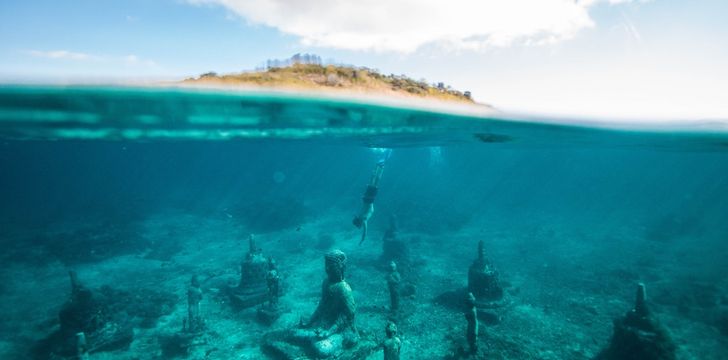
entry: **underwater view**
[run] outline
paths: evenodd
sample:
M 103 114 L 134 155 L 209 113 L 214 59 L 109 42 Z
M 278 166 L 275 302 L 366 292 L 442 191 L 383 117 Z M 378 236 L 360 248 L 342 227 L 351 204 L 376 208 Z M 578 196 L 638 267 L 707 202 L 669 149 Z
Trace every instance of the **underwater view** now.
M 197 89 L 70 86 L 2 86 L 0 92 L 0 236 L 2 242 L 0 359 L 723 359 L 728 358 L 728 132 L 718 127 L 696 130 L 584 125 L 555 120 L 535 121 L 320 97 Z

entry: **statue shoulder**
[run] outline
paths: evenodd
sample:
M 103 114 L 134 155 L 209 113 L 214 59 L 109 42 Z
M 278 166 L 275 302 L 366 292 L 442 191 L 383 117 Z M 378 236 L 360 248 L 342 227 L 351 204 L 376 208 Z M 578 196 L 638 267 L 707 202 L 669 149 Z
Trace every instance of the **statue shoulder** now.
M 335 284 L 332 284 L 330 288 L 333 292 L 340 293 L 349 293 L 353 292 L 349 284 L 344 280 L 339 282 Z

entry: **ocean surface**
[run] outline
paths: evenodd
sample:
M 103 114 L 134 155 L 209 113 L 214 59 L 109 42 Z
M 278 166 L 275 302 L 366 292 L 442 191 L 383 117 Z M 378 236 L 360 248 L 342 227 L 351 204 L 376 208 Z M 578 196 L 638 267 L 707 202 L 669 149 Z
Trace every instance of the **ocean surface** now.
M 270 344 L 313 313 L 321 297 L 325 254 L 335 247 L 347 254 L 346 277 L 356 303 L 357 350 L 384 340 L 387 321 L 397 323 L 402 359 L 603 359 L 613 340 L 614 323 L 635 307 L 635 287 L 643 282 L 652 316 L 667 330 L 677 359 L 727 359 L 728 351 L 728 131 L 716 126 L 629 125 L 602 122 L 519 119 L 494 112 L 481 114 L 379 104 L 365 101 L 277 94 L 174 88 L 1 86 L 0 95 L 0 295 L 0 359 L 79 359 L 77 333 L 84 332 L 90 359 L 276 359 L 288 356 Z M 503 296 L 479 312 L 478 352 L 470 352 L 466 336 L 465 297 L 471 265 L 477 260 L 480 241 Z M 235 305 L 248 267 L 260 252 L 275 260 L 282 290 L 272 318 L 260 314 L 270 304 Z M 362 196 L 379 161 L 384 164 L 365 241 L 351 220 L 362 208 Z M 400 310 L 392 312 L 387 280 L 389 260 L 401 262 Z M 190 330 L 188 301 L 192 275 L 200 281 L 199 328 Z M 338 358 L 382 359 L 382 350 L 376 347 L 357 352 L 345 346 Z M 79 285 L 69 286 L 69 270 L 95 300 L 80 300 Z M 396 243 L 388 231 L 393 214 L 396 218 Z M 310 357 L 309 343 L 293 344 Z M 250 251 L 249 236 L 254 233 L 256 250 Z

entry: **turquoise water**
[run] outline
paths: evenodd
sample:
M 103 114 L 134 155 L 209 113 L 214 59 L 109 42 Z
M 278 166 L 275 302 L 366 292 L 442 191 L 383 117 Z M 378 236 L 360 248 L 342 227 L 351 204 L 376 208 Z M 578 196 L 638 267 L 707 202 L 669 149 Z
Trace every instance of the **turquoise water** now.
M 68 269 L 105 303 L 103 322 L 134 330 L 122 345 L 92 348 L 91 358 L 115 359 L 202 358 L 277 358 L 266 345 L 275 332 L 292 328 L 315 310 L 324 273 L 323 254 L 336 247 L 348 254 L 347 277 L 357 303 L 357 327 L 363 339 L 381 341 L 387 319 L 397 322 L 403 343 L 402 359 L 464 358 L 467 346 L 461 294 L 480 239 L 508 298 L 496 308 L 482 313 L 477 357 L 512 359 L 591 359 L 609 346 L 614 320 L 632 308 L 636 283 L 645 283 L 652 312 L 670 333 L 679 359 L 724 359 L 728 354 L 728 219 L 728 133 L 719 125 L 631 124 L 553 119 L 521 119 L 497 113 L 469 115 L 348 100 L 261 93 L 164 88 L 2 86 L 0 90 L 0 239 L 4 248 L 0 301 L 2 307 L 0 358 L 72 358 L 74 335 L 64 331 L 59 315 L 69 305 Z M 257 307 L 234 309 L 225 290 L 239 281 L 251 232 L 265 255 L 275 258 L 284 288 L 279 304 L 285 311 L 272 323 L 259 322 Z M 403 286 L 414 289 L 401 299 L 402 313 L 388 313 L 386 232 L 391 214 L 397 216 L 399 232 L 407 256 L 401 269 Z M 187 287 L 192 274 L 201 277 L 203 332 L 193 334 L 196 344 L 175 352 L 167 346 L 187 315 Z M 360 233 L 351 220 L 361 207 L 361 197 L 377 162 L 386 157 L 384 148 L 392 149 L 384 167 L 366 240 L 359 246 Z M 87 329 L 90 343 L 104 344 L 98 330 Z M 381 351 L 372 350 L 353 358 L 381 358 Z

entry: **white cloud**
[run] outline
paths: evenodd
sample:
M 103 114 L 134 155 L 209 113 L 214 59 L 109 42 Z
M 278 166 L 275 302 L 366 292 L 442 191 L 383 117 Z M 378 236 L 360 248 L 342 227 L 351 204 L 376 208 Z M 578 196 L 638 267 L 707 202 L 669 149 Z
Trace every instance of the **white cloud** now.
M 133 54 L 122 56 L 95 55 L 86 53 L 63 50 L 53 50 L 49 51 L 37 50 L 29 50 L 24 52 L 35 57 L 53 60 L 92 61 L 98 63 L 102 63 L 117 64 L 122 63 L 131 66 L 145 66 L 150 67 L 158 65 L 152 60 L 146 59 Z
M 41 51 L 39 50 L 31 50 L 27 52 L 33 56 L 42 58 L 53 59 L 78 60 L 90 60 L 96 58 L 89 54 L 64 50 Z
M 595 26 L 588 9 L 601 2 L 615 4 L 642 0 L 452 0 L 380 0 L 358 1 L 323 0 L 186 0 L 194 4 L 214 4 L 224 6 L 252 24 L 259 24 L 275 28 L 285 33 L 300 37 L 305 45 L 357 50 L 391 51 L 407 53 L 412 52 L 425 45 L 434 44 L 453 49 L 479 49 L 508 46 L 515 44 L 537 45 L 553 43 L 572 38 L 581 30 Z

